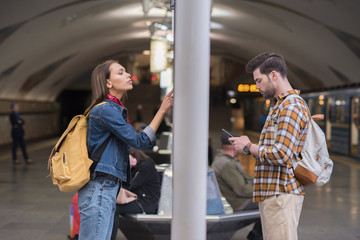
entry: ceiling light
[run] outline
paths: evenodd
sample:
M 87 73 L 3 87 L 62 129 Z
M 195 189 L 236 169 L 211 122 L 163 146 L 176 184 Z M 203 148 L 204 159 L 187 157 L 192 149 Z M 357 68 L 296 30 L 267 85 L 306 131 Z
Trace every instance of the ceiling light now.
M 146 56 L 150 55 L 150 50 L 143 50 L 142 54 L 144 55 L 148 55 Z
M 167 42 L 158 40 L 152 40 L 150 46 L 150 71 L 154 73 L 160 72 L 166 69 L 167 67 L 167 59 L 166 55 L 168 50 Z

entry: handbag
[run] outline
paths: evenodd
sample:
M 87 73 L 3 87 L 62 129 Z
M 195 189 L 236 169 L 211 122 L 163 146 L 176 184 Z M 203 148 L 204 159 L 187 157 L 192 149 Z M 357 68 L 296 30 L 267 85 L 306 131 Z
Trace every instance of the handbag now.
M 122 187 L 121 186 L 119 193 L 117 197 L 116 203 L 119 204 L 126 204 L 131 202 L 137 200 L 137 195 L 134 193 Z

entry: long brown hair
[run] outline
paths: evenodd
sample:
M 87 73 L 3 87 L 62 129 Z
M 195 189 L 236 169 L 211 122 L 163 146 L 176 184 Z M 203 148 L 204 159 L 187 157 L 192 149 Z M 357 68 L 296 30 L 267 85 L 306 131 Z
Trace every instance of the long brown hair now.
M 95 105 L 101 102 L 105 99 L 108 92 L 107 84 L 107 80 L 110 76 L 110 68 L 109 70 L 110 65 L 114 63 L 118 63 L 117 61 L 113 60 L 108 60 L 96 66 L 92 73 L 91 80 L 92 94 L 92 98 L 90 106 L 85 110 L 84 115 L 87 115 Z

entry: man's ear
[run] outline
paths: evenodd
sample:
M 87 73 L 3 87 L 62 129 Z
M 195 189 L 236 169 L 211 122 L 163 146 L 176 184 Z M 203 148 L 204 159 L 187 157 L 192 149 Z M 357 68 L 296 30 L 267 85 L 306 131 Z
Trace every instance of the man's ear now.
M 275 80 L 277 77 L 277 72 L 276 71 L 272 71 L 271 74 L 271 78 Z
M 270 74 L 270 78 L 273 82 L 274 81 L 278 80 L 280 75 L 279 74 L 277 71 L 273 70 Z

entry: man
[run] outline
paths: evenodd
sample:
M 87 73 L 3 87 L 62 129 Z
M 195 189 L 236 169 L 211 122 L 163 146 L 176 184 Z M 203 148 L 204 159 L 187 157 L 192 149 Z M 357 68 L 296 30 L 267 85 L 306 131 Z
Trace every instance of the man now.
M 27 164 L 32 164 L 33 162 L 28 156 L 26 149 L 26 147 L 24 137 L 24 131 L 23 126 L 25 122 L 21 117 L 19 113 L 19 105 L 15 102 L 14 101 L 11 105 L 11 109 L 12 111 L 10 115 L 10 121 L 12 125 L 11 135 L 13 139 L 12 150 L 13 164 L 15 165 L 20 164 L 19 160 L 17 160 L 17 146 L 19 145 L 22 151 L 24 159 Z
M 251 199 L 253 192 L 253 178 L 247 174 L 243 171 L 243 167 L 240 162 L 236 157 L 237 153 L 235 149 L 235 146 L 230 143 L 227 136 L 224 132 L 221 137 L 221 149 L 217 151 L 214 161 L 211 166 L 214 170 L 219 186 L 220 190 L 222 194 L 230 204 L 234 211 L 238 211 L 243 210 L 251 203 Z M 239 136 L 233 133 L 232 133 L 233 136 Z M 254 208 L 257 209 L 257 203 Z
M 211 166 L 214 170 L 219 186 L 221 193 L 229 203 L 235 212 L 236 211 L 258 209 L 258 204 L 251 201 L 253 190 L 253 178 L 244 172 L 241 163 L 236 157 L 237 153 L 234 146 L 228 140 L 229 136 L 224 132 L 221 137 L 221 149 L 219 149 Z M 248 236 L 248 239 L 262 239 L 261 222 L 257 221 L 254 227 Z M 230 133 L 234 136 L 239 136 L 234 133 Z
M 235 147 L 236 151 L 245 154 L 252 154 L 256 159 L 253 200 L 259 202 L 259 206 L 264 237 L 264 239 L 279 240 L 290 240 L 297 239 L 297 228 L 300 216 L 305 193 L 302 185 L 295 177 L 291 161 L 292 157 L 298 159 L 305 139 L 308 124 L 310 117 L 307 111 L 306 103 L 298 98 L 293 98 L 286 101 L 286 97 L 291 94 L 299 94 L 300 92 L 292 88 L 287 78 L 287 67 L 284 59 L 279 55 L 272 53 L 262 53 L 251 60 L 246 67 L 246 71 L 253 74 L 253 77 L 256 83 L 256 87 L 265 98 L 274 100 L 269 111 L 269 115 L 261 133 L 258 145 L 251 143 L 250 139 L 246 136 L 228 139 Z M 275 124 L 277 124 L 277 133 L 273 134 L 276 128 Z

